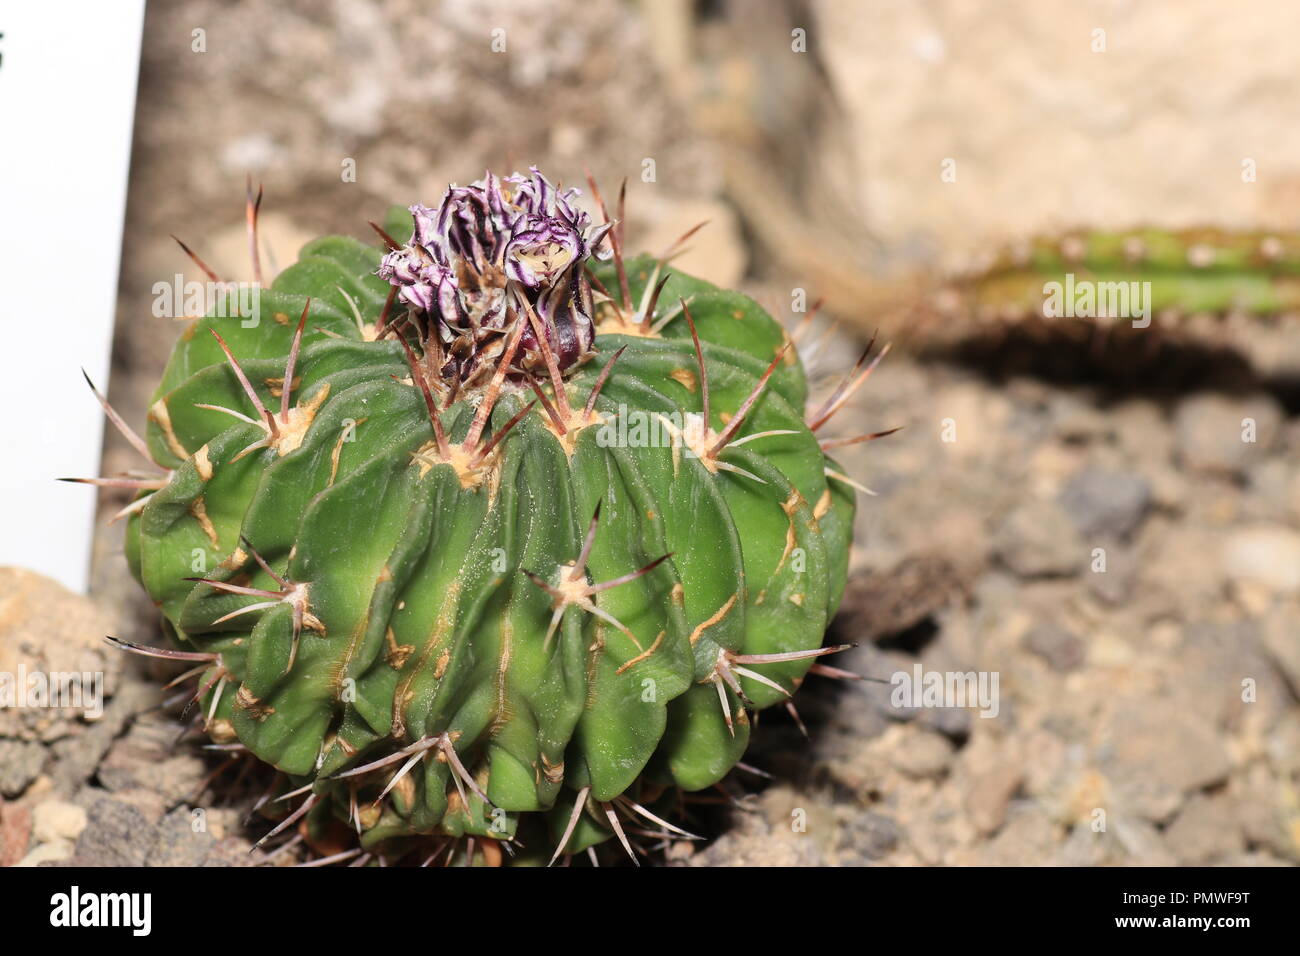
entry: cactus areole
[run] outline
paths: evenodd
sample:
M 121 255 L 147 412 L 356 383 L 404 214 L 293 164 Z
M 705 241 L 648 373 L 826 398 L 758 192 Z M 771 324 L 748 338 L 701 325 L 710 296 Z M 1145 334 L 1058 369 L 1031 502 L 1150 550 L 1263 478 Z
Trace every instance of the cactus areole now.
M 436 208 L 417 205 L 387 219 L 380 248 L 341 236 L 316 239 L 256 299 L 197 320 L 177 342 L 137 444 L 163 472 L 137 482 L 126 534 L 130 566 L 163 613 L 179 649 L 147 652 L 194 662 L 200 713 L 209 736 L 281 770 L 284 817 L 274 831 L 347 826 L 368 853 L 414 841 L 443 847 L 463 836 L 545 862 L 616 837 L 631 854 L 636 833 L 682 834 L 671 820 L 681 793 L 715 785 L 743 757 L 755 711 L 787 700 L 826 648 L 821 641 L 844 588 L 854 509 L 854 492 L 813 432 L 847 397 L 844 387 L 806 423 L 807 379 L 784 328 L 749 298 L 671 270 L 671 255 L 624 259 L 621 208 L 598 225 L 576 205 L 577 190 L 559 190 L 536 171 L 450 188 Z M 256 203 L 248 215 L 256 251 Z

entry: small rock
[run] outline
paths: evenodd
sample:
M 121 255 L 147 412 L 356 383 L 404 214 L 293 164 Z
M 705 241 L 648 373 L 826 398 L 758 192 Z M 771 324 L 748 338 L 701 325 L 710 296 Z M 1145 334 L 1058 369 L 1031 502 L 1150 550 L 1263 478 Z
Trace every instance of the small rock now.
M 1004 764 L 976 773 L 966 791 L 964 803 L 967 814 L 972 824 L 981 835 L 987 836 L 997 832 L 1005 822 L 1010 801 L 1023 782 L 1023 771 L 1016 765 Z
M 196 832 L 193 823 L 194 819 L 193 812 L 185 806 L 174 808 L 164 819 L 157 829 L 157 840 L 145 859 L 145 865 L 151 867 L 186 867 L 203 865 L 215 842 L 212 834 L 204 830 Z
M 1235 854 L 1216 862 L 1215 866 L 1234 867 L 1292 867 L 1294 863 L 1276 857 L 1266 852 L 1258 851 L 1249 851 Z
M 69 591 L 49 578 L 20 568 L 0 567 L 0 673 L 52 674 L 56 673 L 90 675 L 90 686 L 76 685 L 70 703 L 82 706 L 0 707 L 0 737 L 50 741 L 84 730 L 87 720 L 93 720 L 103 701 L 95 699 L 100 691 L 105 697 L 114 695 L 125 655 L 106 647 L 102 635 L 121 632 L 115 619 L 99 604 Z
M 158 792 L 170 806 L 192 796 L 208 771 L 203 758 L 183 749 L 175 752 L 174 743 L 181 729 L 175 722 L 160 714 L 143 714 L 134 720 L 128 733 L 114 742 L 97 768 L 97 778 L 104 788 L 113 791 L 141 788 Z
M 32 848 L 24 858 L 14 865 L 18 867 L 36 867 L 43 864 L 60 862 L 70 859 L 74 852 L 74 845 L 70 841 L 58 840 L 50 843 L 43 843 Z
M 1044 809 L 1034 804 L 1018 806 L 1009 814 L 1005 826 L 990 840 L 982 842 L 959 854 L 950 861 L 956 865 L 999 866 L 1023 866 L 1032 861 L 1046 860 L 1058 851 L 1061 841 L 1060 828 Z
M 21 795 L 40 773 L 46 757 L 45 749 L 39 743 L 14 740 L 0 740 L 0 796 L 15 797 Z
M 14 865 L 26 855 L 31 831 L 31 812 L 25 807 L 7 804 L 0 800 L 0 868 Z
M 972 716 L 973 712 L 970 708 L 954 707 L 929 707 L 921 709 L 916 718 L 916 724 L 941 735 L 955 743 L 962 743 L 970 736 L 973 720 Z
M 1260 524 L 1252 527 L 1236 531 L 1229 536 L 1223 547 L 1222 564 L 1224 572 L 1230 579 L 1260 584 L 1275 592 L 1300 593 L 1300 533 L 1281 525 Z
M 92 804 L 88 813 L 87 825 L 77 841 L 74 861 L 80 865 L 93 866 L 143 866 L 155 832 L 141 812 L 131 805 L 103 796 Z
M 1198 394 L 1183 400 L 1175 413 L 1174 421 L 1179 458 L 1184 465 L 1196 470 L 1234 475 L 1239 474 L 1254 460 L 1260 457 L 1273 445 L 1282 417 L 1280 406 L 1269 396 L 1254 396 L 1248 399 L 1232 399 L 1216 394 Z M 1248 441 L 1253 430 L 1254 441 Z
M 1169 851 L 1160 833 L 1152 823 L 1138 817 L 1120 813 L 1110 815 L 1108 820 L 1109 832 L 1123 854 L 1121 858 L 1109 862 L 1130 865 L 1155 866 L 1172 866 L 1178 861 Z
M 868 811 L 856 816 L 844 827 L 840 847 L 841 851 L 868 860 L 878 860 L 888 855 L 898 845 L 900 837 L 900 829 L 894 818 Z
M 1118 545 L 1111 545 L 1102 543 L 1104 563 L 1097 563 L 1095 556 L 1091 557 L 1085 577 L 1085 583 L 1090 592 L 1107 604 L 1117 606 L 1125 604 L 1132 595 L 1140 573 L 1138 563 L 1132 551 Z
M 48 843 L 62 840 L 75 841 L 84 829 L 87 822 L 87 812 L 78 805 L 53 798 L 39 804 L 33 810 L 33 838 L 40 843 Z
M 258 865 L 259 857 L 251 852 L 251 842 L 243 837 L 229 836 L 216 841 L 204 861 L 204 867 L 249 867 Z
M 901 772 L 919 779 L 940 777 L 947 771 L 953 757 L 953 747 L 945 736 L 913 726 L 899 726 L 893 740 L 881 743 L 888 748 L 890 761 Z
M 1293 709 L 1284 716 L 1270 734 L 1265 744 L 1270 764 L 1282 775 L 1300 775 L 1300 713 Z
M 1083 664 L 1086 658 L 1086 646 L 1076 635 L 1054 623 L 1043 623 L 1034 627 L 1025 637 L 1026 648 L 1043 659 L 1055 670 L 1063 673 L 1075 670 Z
M 1085 866 L 1089 867 L 1102 865 L 1106 860 L 1108 847 L 1104 833 L 1097 832 L 1088 823 L 1077 823 L 1071 829 L 1066 841 L 1060 848 L 1054 863 L 1064 866 L 1080 867 Z
M 1246 779 L 1234 778 L 1229 792 L 1233 797 L 1233 821 L 1240 826 L 1247 845 L 1265 849 L 1279 857 L 1300 860 L 1300 832 L 1293 833 L 1289 813 L 1284 801 L 1278 799 L 1278 787 L 1264 767 L 1257 765 Z
M 78 733 L 58 741 L 50 748 L 57 761 L 50 773 L 59 788 L 73 790 L 94 775 L 97 766 L 125 724 L 137 714 L 156 704 L 159 698 L 159 686 L 129 673 L 123 675 L 117 694 L 105 708 L 102 718 Z
M 817 804 L 811 796 L 774 787 L 763 796 L 763 812 L 740 813 L 735 815 L 732 828 L 718 839 L 690 857 L 683 864 L 694 867 L 732 866 L 743 867 L 794 866 L 818 866 L 826 863 L 819 836 L 834 832 L 830 808 Z M 792 824 L 795 810 L 803 812 L 802 830 L 796 830 Z
M 1087 552 L 1073 522 L 1056 502 L 1036 499 L 1021 505 L 1003 522 L 995 537 L 995 550 L 1006 566 L 1022 577 L 1067 576 L 1078 573 L 1085 565 Z
M 1134 473 L 1093 468 L 1086 468 L 1070 479 L 1059 496 L 1060 503 L 1080 531 L 1090 539 L 1095 538 L 1126 540 L 1139 526 L 1151 503 L 1152 491 L 1150 483 L 1143 477 Z
M 1188 802 L 1172 823 L 1164 831 L 1165 843 L 1180 862 L 1193 865 L 1205 865 L 1245 849 L 1245 841 L 1238 822 L 1237 807 L 1225 796 L 1211 796 L 1196 794 Z
M 1141 696 L 1122 700 L 1105 721 L 1098 757 L 1119 805 L 1133 814 L 1154 822 L 1164 822 L 1180 809 L 1188 793 L 1223 782 L 1233 767 L 1231 758 L 1207 715 L 1170 698 Z

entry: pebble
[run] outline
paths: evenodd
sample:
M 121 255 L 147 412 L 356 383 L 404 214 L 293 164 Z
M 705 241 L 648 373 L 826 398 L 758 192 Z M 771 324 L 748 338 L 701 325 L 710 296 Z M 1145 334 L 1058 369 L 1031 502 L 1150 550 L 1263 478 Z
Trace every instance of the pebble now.
M 43 843 L 30 850 L 25 857 L 14 865 L 18 867 L 35 867 L 47 863 L 61 862 L 72 857 L 75 849 L 73 843 L 63 840 L 58 840 L 53 842 Z
M 1165 843 L 1182 864 L 1205 865 L 1245 849 L 1245 840 L 1239 824 L 1239 812 L 1233 801 L 1223 795 L 1212 796 L 1197 794 L 1191 797 L 1183 809 L 1163 833 Z
M 890 730 L 882 740 L 882 745 L 887 749 L 890 761 L 895 768 L 911 777 L 920 778 L 937 778 L 946 772 L 952 760 L 953 748 L 946 736 L 914 726 L 901 725 Z
M 203 865 L 212 849 L 214 842 L 214 836 L 205 829 L 195 832 L 193 812 L 184 805 L 171 810 L 157 828 L 157 839 L 145 858 L 145 865 L 151 867 L 186 867 Z
M 77 840 L 74 858 L 77 863 L 86 866 L 142 866 L 153 840 L 154 830 L 140 810 L 129 804 L 106 797 L 100 797 L 93 802 L 87 813 L 87 825 Z
M 1218 733 L 1206 714 L 1171 698 L 1146 696 L 1124 698 L 1104 723 L 1098 755 L 1112 792 L 1117 794 L 1119 804 L 1128 811 L 1152 822 L 1164 822 L 1179 810 L 1188 793 L 1223 782 L 1232 770 L 1232 761 Z
M 1152 488 L 1147 479 L 1135 473 L 1094 468 L 1086 468 L 1071 477 L 1060 493 L 1059 502 L 1074 523 L 1088 540 L 1101 539 L 1126 540 L 1138 529 L 1152 501 Z
M 7 739 L 0 741 L 0 795 L 7 797 L 16 797 L 22 794 L 39 775 L 46 758 L 46 751 L 39 743 Z
M 87 825 L 87 813 L 83 808 L 75 804 L 61 800 L 54 799 L 42 802 L 34 807 L 32 837 L 39 843 L 48 843 L 62 840 L 67 841 L 75 841 Z
M 836 850 L 840 857 L 837 861 L 840 865 L 851 865 L 879 860 L 889 855 L 900 844 L 901 828 L 892 817 L 872 811 L 862 811 L 854 813 L 840 824 Z
M 1180 403 L 1174 415 L 1174 424 L 1179 458 L 1185 466 L 1201 471 L 1237 475 L 1267 452 L 1274 442 L 1282 416 L 1278 403 L 1269 396 L 1255 396 L 1245 399 L 1230 398 L 1210 392 L 1189 397 Z M 1249 436 L 1250 420 L 1254 423 L 1254 442 L 1244 440 L 1243 435 Z
M 1044 499 L 1033 499 L 1017 507 L 1002 524 L 995 536 L 995 551 L 1007 567 L 1023 578 L 1074 575 L 1085 567 L 1088 553 L 1072 520 L 1056 502 Z
M 27 807 L 11 804 L 6 804 L 0 799 L 0 868 L 14 865 L 26 855 L 31 831 L 31 812 Z
M 967 815 L 978 833 L 988 836 L 1000 830 L 1006 821 L 1008 808 L 1012 798 L 1019 789 L 1024 779 L 1023 770 L 1018 765 L 1006 763 L 993 766 L 974 775 L 965 794 L 964 804 Z
M 1285 526 L 1273 524 L 1261 524 L 1232 532 L 1224 543 L 1222 554 L 1222 565 L 1225 575 L 1230 579 L 1260 584 L 1273 591 L 1292 594 L 1300 593 L 1300 533 Z
M 1025 638 L 1025 647 L 1044 660 L 1055 670 L 1063 673 L 1077 670 L 1084 662 L 1087 656 L 1085 644 L 1073 633 L 1054 623 L 1044 623 L 1036 626 L 1028 632 Z

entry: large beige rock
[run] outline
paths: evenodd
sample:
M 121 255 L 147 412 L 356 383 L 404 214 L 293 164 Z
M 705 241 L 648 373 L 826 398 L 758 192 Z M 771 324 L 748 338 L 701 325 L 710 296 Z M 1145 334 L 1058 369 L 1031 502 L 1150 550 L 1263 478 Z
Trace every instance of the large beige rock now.
M 48 742 L 67 736 L 75 727 L 98 717 L 95 694 L 102 694 L 99 704 L 114 693 L 123 664 L 123 655 L 106 646 L 104 636 L 115 632 L 115 620 L 93 601 L 69 591 L 52 580 L 21 568 L 0 568 L 0 738 Z M 55 707 L 41 704 L 33 689 L 55 674 L 75 674 L 80 685 L 81 701 L 78 707 Z M 77 703 L 75 692 L 60 701 Z M 12 702 L 3 691 L 12 687 Z
M 1218 0 L 1123 5 L 1101 0 L 1060 3 L 1008 0 L 995 10 L 958 0 L 922 4 L 816 0 L 809 47 L 822 57 L 843 108 L 871 230 L 887 244 L 930 243 L 951 260 L 972 254 L 989 241 L 1078 225 L 1114 227 L 1123 224 L 1292 228 L 1300 209 L 1300 128 L 1286 123 L 1300 71 L 1291 40 L 1300 29 L 1300 6 L 1279 0 L 1251 4 L 1249 15 L 1227 15 Z M 941 181 L 941 162 L 956 161 L 956 182 Z M 1242 182 L 1242 162 L 1254 160 L 1257 182 Z

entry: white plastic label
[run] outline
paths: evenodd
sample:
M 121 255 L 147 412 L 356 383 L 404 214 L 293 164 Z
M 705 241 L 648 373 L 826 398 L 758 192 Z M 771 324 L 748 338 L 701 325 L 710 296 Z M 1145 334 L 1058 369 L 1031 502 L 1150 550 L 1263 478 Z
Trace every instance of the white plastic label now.
M 144 0 L 62 0 L 58 3 L 0 0 L 0 565 L 20 565 L 48 575 L 83 593 L 88 581 L 96 495 L 91 488 L 56 482 L 56 477 L 99 475 L 103 414 L 81 377 L 82 366 L 106 392 L 110 357 L 144 7 Z

